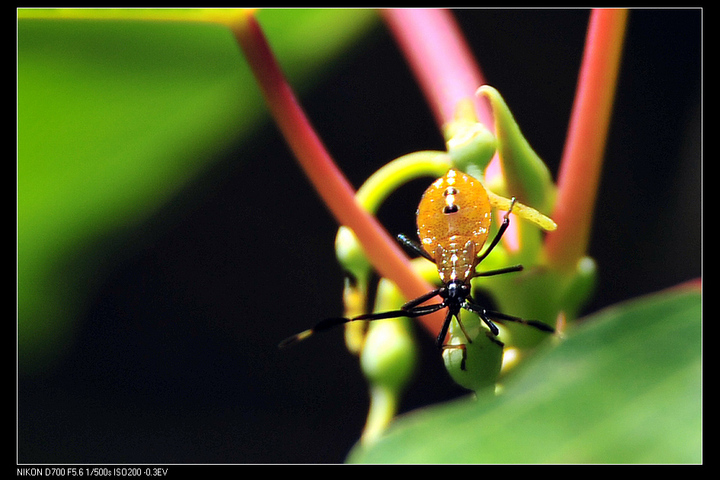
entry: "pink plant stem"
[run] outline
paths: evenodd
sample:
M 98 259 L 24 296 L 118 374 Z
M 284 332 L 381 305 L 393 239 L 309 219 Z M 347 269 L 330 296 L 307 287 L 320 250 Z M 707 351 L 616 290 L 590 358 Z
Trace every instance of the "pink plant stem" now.
M 625 9 L 601 9 L 592 11 L 586 41 L 586 47 L 582 62 L 571 120 L 558 178 L 558 196 L 552 217 L 559 227 L 546 238 L 546 249 L 548 262 L 560 270 L 571 270 L 586 252 L 589 240 L 595 201 L 600 179 L 600 174 L 615 92 L 628 13 Z
M 232 25 L 233 32 L 242 49 L 262 91 L 271 113 L 298 161 L 314 187 L 339 223 L 352 229 L 361 243 L 370 261 L 381 275 L 392 280 L 407 298 L 415 298 L 433 289 L 413 270 L 407 257 L 374 217 L 361 208 L 355 199 L 355 191 L 335 164 L 303 112 L 273 55 L 261 29 L 253 14 L 248 14 Z M 423 317 L 419 319 L 431 333 L 437 333 L 443 320 L 442 313 Z
M 438 126 L 442 131 L 446 124 L 455 119 L 455 111 L 460 101 L 469 99 L 473 101 L 478 121 L 492 132 L 495 126 L 492 110 L 486 98 L 475 94 L 478 88 L 486 83 L 481 70 L 452 12 L 445 9 L 382 9 L 381 13 L 419 83 L 432 110 Z M 512 222 L 509 229 L 503 238 L 503 242 L 508 249 L 515 252 L 519 247 L 517 228 Z M 497 153 L 486 170 L 485 175 L 486 180 L 491 181 L 502 173 Z
M 383 9 L 381 12 L 417 79 L 431 107 L 437 123 L 441 129 L 449 122 L 454 119 L 456 107 L 461 100 L 471 99 L 475 102 L 477 118 L 491 130 L 494 124 L 490 108 L 486 101 L 475 96 L 475 91 L 486 82 L 475 61 L 471 51 L 451 12 L 444 9 Z

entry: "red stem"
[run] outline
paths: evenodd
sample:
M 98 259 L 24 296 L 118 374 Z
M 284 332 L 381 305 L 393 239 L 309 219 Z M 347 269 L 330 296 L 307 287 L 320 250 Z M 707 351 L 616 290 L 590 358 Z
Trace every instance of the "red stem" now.
M 271 113 L 299 163 L 313 185 L 338 222 L 351 228 L 359 239 L 369 260 L 381 275 L 392 280 L 407 298 L 415 298 L 434 288 L 413 271 L 407 257 L 374 217 L 361 208 L 355 199 L 355 192 L 324 147 L 295 97 L 278 64 L 254 15 L 248 14 L 231 28 L 242 49 L 262 91 Z M 418 320 L 433 333 L 439 332 L 443 315 L 429 315 Z
M 558 178 L 558 194 L 552 218 L 558 225 L 558 229 L 547 236 L 546 251 L 549 263 L 562 270 L 574 269 L 578 260 L 587 252 L 594 207 L 614 97 L 628 12 L 623 9 L 601 9 L 592 11 L 586 41 L 586 48 L 582 63 L 570 125 Z
M 450 11 L 443 9 L 383 9 L 381 12 L 417 79 L 431 107 L 438 125 L 442 130 L 446 124 L 454 119 L 456 107 L 461 100 L 471 99 L 475 102 L 477 118 L 491 130 L 494 124 L 491 111 L 485 99 L 475 96 L 475 91 L 486 82 L 455 19 Z

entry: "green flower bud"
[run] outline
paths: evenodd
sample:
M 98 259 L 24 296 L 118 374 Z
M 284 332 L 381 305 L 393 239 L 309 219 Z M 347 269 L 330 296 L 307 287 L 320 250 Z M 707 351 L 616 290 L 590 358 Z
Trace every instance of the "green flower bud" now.
M 496 150 L 496 139 L 490 130 L 478 120 L 474 110 L 474 105 L 472 99 L 466 99 L 458 103 L 453 120 L 444 126 L 443 133 L 445 138 L 447 151 L 453 166 L 471 175 L 479 180 L 483 179 L 485 169 L 492 159 Z
M 369 384 L 371 398 L 370 407 L 363 435 L 363 443 L 371 442 L 385 430 L 397 411 L 400 397 L 413 375 L 417 361 L 418 354 L 412 331 L 411 319 L 405 318 L 394 318 L 368 322 L 368 329 L 360 358 L 361 368 Z M 398 308 L 404 300 L 393 283 L 384 278 L 379 281 L 376 302 L 376 311 Z
M 365 344 L 360 359 L 362 371 L 372 385 L 381 385 L 386 388 L 400 392 L 404 389 L 413 375 L 417 357 L 417 350 L 408 319 L 403 318 L 399 319 L 390 319 L 371 322 L 365 340 Z
M 341 226 L 338 230 L 335 243 L 336 256 L 340 264 L 345 271 L 354 276 L 358 282 L 365 282 L 372 268 L 359 241 L 353 231 L 349 227 Z
M 450 328 L 450 337 L 443 351 L 443 359 L 448 372 L 455 382 L 464 387 L 475 392 L 495 385 L 502 365 L 503 351 L 503 344 L 492 335 L 488 330 L 481 326 L 478 318 L 474 315 L 464 314 L 462 320 L 465 330 L 473 341 L 469 343 L 464 334 L 454 320 Z

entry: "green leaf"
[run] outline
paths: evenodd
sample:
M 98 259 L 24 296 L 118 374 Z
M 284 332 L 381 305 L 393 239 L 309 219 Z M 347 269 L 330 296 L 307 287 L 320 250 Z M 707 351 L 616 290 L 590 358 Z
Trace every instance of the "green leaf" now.
M 555 347 L 540 352 L 506 381 L 502 394 L 480 396 L 477 400 L 465 399 L 411 413 L 397 420 L 384 437 L 370 447 L 357 447 L 348 457 L 351 462 L 380 463 L 698 463 L 702 461 L 701 394 L 701 296 L 698 290 L 676 289 L 621 304 L 588 317 L 567 332 L 566 339 Z
M 87 248 L 99 239 L 115 237 L 148 219 L 221 155 L 225 149 L 247 137 L 268 118 L 261 94 L 229 29 L 216 24 L 119 20 L 19 18 L 17 27 L 18 67 L 17 250 L 18 274 L 18 339 L 21 364 L 42 367 L 70 340 L 74 319 L 91 291 L 92 278 L 97 275 L 99 259 L 90 255 Z M 274 10 L 260 11 L 258 17 L 286 73 L 295 84 L 305 85 L 321 76 L 324 69 L 376 23 L 373 10 Z

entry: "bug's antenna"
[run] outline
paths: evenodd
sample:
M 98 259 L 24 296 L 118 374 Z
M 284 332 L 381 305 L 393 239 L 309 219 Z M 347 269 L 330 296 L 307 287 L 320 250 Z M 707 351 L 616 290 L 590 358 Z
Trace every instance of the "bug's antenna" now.
M 282 349 L 299 342 L 309 337 L 315 333 L 325 331 L 339 325 L 347 323 L 356 319 L 339 318 L 329 318 L 321 321 L 310 329 L 305 330 L 289 337 L 285 339 L 278 344 L 278 348 Z
M 405 234 L 397 234 L 397 240 L 404 246 L 409 250 L 421 256 L 434 263 L 435 263 L 435 259 L 423 248 L 418 244 L 412 240 L 408 238 Z
M 369 313 L 360 315 L 352 318 L 336 317 L 323 320 L 318 323 L 312 328 L 298 333 L 287 338 L 279 343 L 278 347 L 282 349 L 294 344 L 307 338 L 316 333 L 328 330 L 337 326 L 354 321 L 361 320 L 370 321 L 393 318 L 404 317 L 414 318 L 426 315 L 445 307 L 444 303 L 428 305 L 418 305 L 437 295 L 440 289 L 436 289 L 413 300 L 405 304 L 401 309 L 384 312 Z

